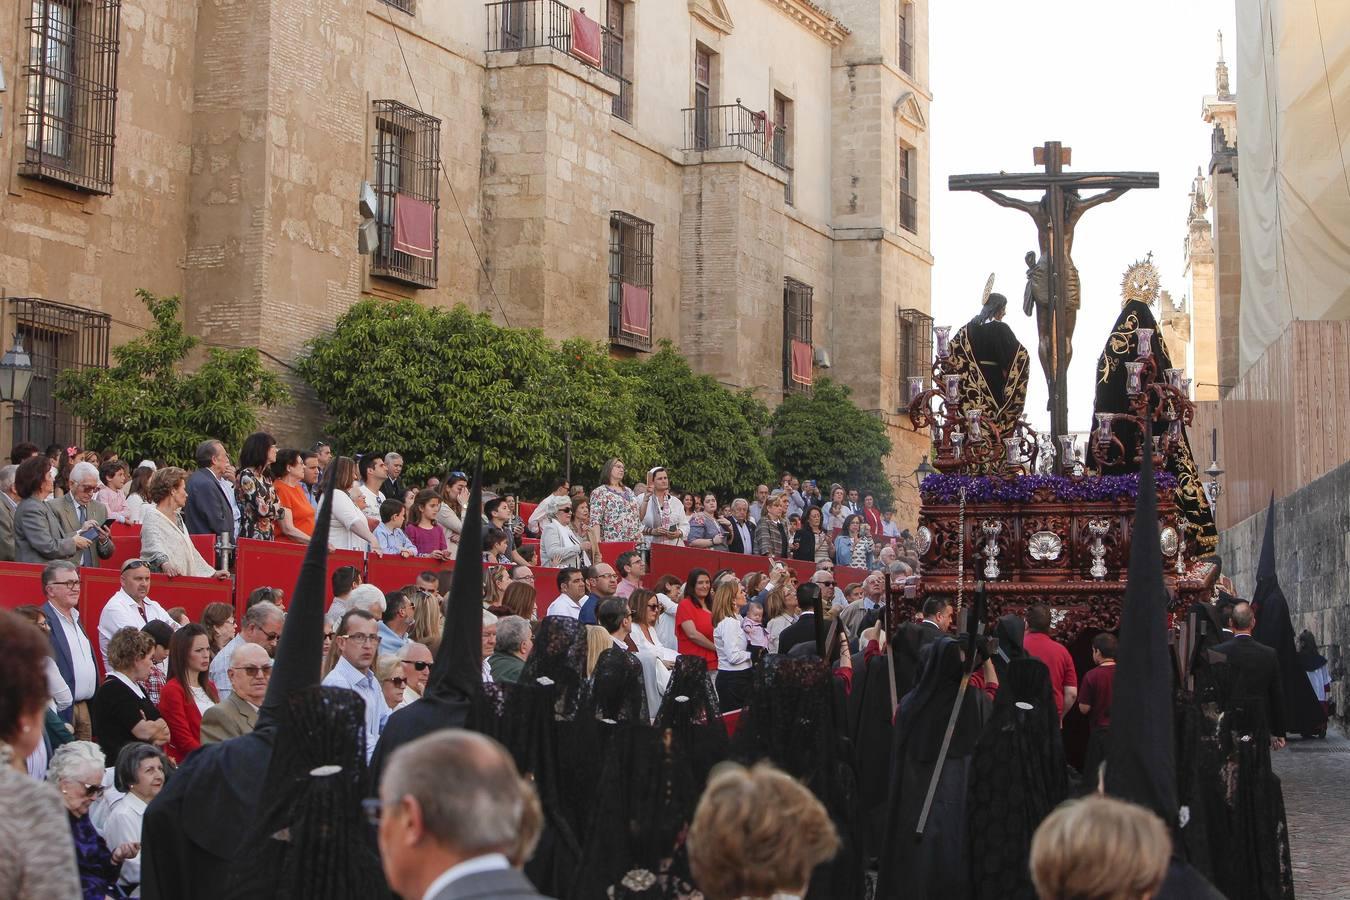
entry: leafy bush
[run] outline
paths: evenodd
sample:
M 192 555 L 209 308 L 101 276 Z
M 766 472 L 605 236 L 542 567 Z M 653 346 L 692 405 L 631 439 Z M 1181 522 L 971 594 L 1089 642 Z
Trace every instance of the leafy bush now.
M 156 324 L 142 335 L 111 350 L 115 364 L 109 369 L 64 370 L 57 379 L 56 399 L 86 424 L 86 446 L 115 451 L 124 459 L 151 458 L 192 469 L 195 446 L 207 438 L 218 438 L 236 453 L 244 438 L 257 428 L 257 407 L 274 407 L 288 399 L 288 393 L 278 377 L 264 368 L 257 350 L 208 349 L 204 363 L 193 374 L 182 373 L 179 367 L 200 341 L 186 334 L 178 317 L 182 302 L 178 296 L 158 297 L 145 290 L 136 291 Z

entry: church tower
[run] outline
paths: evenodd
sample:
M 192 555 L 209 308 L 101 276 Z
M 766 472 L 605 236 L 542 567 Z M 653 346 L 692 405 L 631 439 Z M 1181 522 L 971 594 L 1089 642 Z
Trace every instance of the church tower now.
M 1238 335 L 1241 292 L 1241 268 L 1237 181 L 1238 175 L 1238 133 L 1237 98 L 1230 88 L 1229 72 L 1223 51 L 1223 34 L 1218 35 L 1219 56 L 1215 76 L 1215 93 L 1203 98 L 1202 119 L 1213 126 L 1208 174 L 1208 199 L 1214 305 L 1212 314 L 1217 352 L 1217 377 L 1211 378 L 1196 371 L 1197 399 L 1211 399 L 1224 396 L 1236 383 L 1239 373 L 1239 354 Z M 1193 290 L 1192 297 L 1199 331 L 1201 311 L 1198 297 Z M 1201 394 L 1198 388 L 1211 386 L 1219 392 L 1215 395 Z M 1197 233 L 1192 223 L 1188 239 Z
M 1215 272 L 1215 257 L 1211 224 L 1208 219 L 1208 184 L 1198 167 L 1191 191 L 1185 243 L 1185 274 L 1188 284 L 1189 300 L 1187 314 L 1188 349 L 1186 369 L 1194 384 L 1193 400 L 1219 400 L 1218 349 Z M 1163 313 L 1166 319 L 1170 310 L 1164 308 Z

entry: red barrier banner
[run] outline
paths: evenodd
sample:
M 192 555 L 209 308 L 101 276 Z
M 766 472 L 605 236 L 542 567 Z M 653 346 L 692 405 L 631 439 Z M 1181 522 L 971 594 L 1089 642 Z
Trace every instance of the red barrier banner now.
M 766 572 L 770 569 L 768 557 L 722 551 L 657 544 L 653 546 L 644 585 L 651 587 L 661 575 L 672 574 L 683 580 L 692 568 L 703 568 L 714 574 L 721 569 L 730 568 L 740 577 L 753 572 Z M 836 566 L 834 570 L 836 583 L 841 589 L 848 584 L 862 581 L 869 573 L 864 569 Z M 807 580 L 817 571 L 815 563 L 791 559 L 777 559 L 797 575 L 799 582 Z
M 429 557 L 406 557 L 387 555 L 382 557 L 372 557 L 368 559 L 365 581 L 378 587 L 387 593 L 415 583 L 420 573 L 426 571 L 440 572 L 454 570 L 454 560 L 439 560 Z
M 0 562 L 0 608 L 13 609 L 19 606 L 30 605 L 41 607 L 46 601 L 41 585 L 40 578 L 44 566 L 40 564 L 9 562 Z
M 617 560 L 620 555 L 637 549 L 637 542 L 600 542 L 600 549 L 601 561 L 615 567 Z
M 110 526 L 111 539 L 114 545 L 114 553 L 109 558 L 98 560 L 98 567 L 120 571 L 122 564 L 130 559 L 139 557 L 141 548 L 140 529 L 137 525 L 134 532 L 116 532 L 113 528 L 125 529 L 129 526 Z M 193 545 L 207 563 L 214 567 L 216 563 L 215 554 L 215 536 L 208 534 L 191 534 L 190 538 Z
M 238 616 L 242 616 L 244 605 L 251 591 L 264 586 L 282 589 L 287 602 L 291 598 L 299 575 L 306 549 L 305 545 L 283 542 L 241 539 L 236 554 L 235 602 Z M 331 594 L 331 575 L 337 569 L 350 564 L 364 574 L 366 566 L 365 555 L 359 551 L 341 550 L 329 550 L 327 572 L 329 582 L 325 587 L 325 595 Z

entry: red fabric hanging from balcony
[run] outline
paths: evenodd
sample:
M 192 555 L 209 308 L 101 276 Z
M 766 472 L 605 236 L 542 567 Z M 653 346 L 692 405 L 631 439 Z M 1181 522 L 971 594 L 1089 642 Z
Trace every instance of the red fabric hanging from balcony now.
M 791 380 L 796 383 L 804 385 L 809 385 L 813 383 L 813 356 L 812 345 L 793 338 L 790 343 L 791 355 Z
M 418 258 L 429 260 L 434 258 L 435 207 L 432 203 L 395 193 L 394 207 L 393 250 Z
M 602 61 L 601 26 L 597 21 L 591 19 L 578 10 L 571 10 L 571 54 L 594 67 L 601 67 Z
M 645 338 L 650 337 L 650 289 L 625 283 L 622 286 L 620 317 L 621 330 L 626 333 Z

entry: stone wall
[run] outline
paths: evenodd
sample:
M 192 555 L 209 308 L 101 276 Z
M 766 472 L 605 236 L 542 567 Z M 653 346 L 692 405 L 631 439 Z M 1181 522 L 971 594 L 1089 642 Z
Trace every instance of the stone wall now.
M 1314 634 L 1323 655 L 1331 662 L 1333 677 L 1343 672 L 1350 647 L 1350 463 L 1343 464 L 1275 504 L 1276 525 L 1275 538 L 1276 560 L 1280 584 L 1288 600 L 1296 634 L 1307 628 Z M 1221 532 L 1220 549 L 1224 572 L 1232 578 L 1240 596 L 1250 598 L 1255 590 L 1257 568 L 1268 514 L 1260 512 Z M 1332 689 L 1342 719 L 1350 712 L 1350 695 L 1342 673 Z

